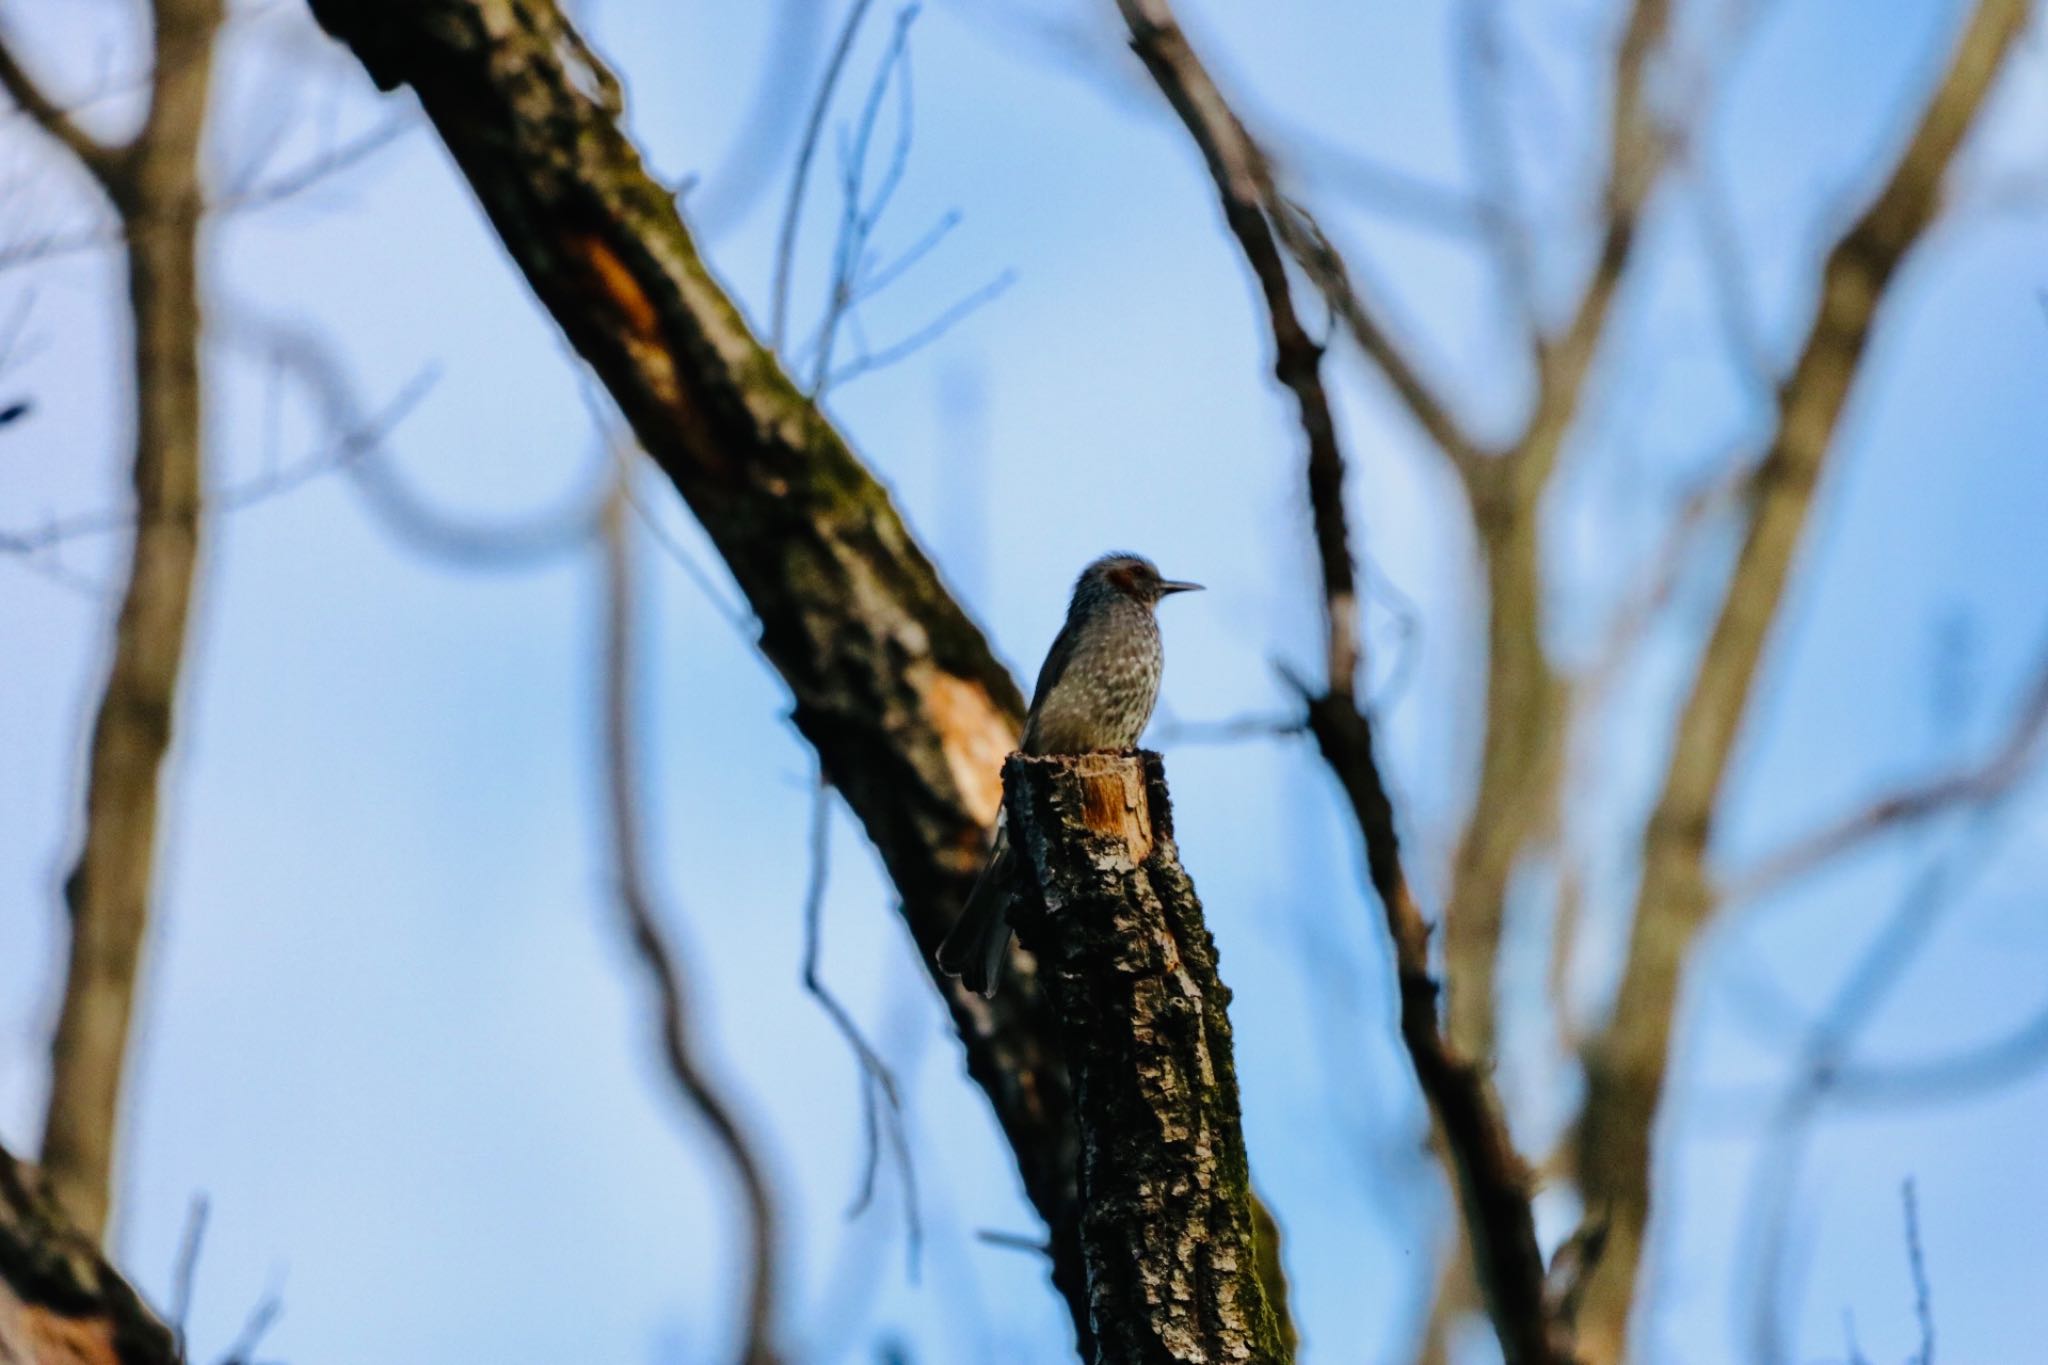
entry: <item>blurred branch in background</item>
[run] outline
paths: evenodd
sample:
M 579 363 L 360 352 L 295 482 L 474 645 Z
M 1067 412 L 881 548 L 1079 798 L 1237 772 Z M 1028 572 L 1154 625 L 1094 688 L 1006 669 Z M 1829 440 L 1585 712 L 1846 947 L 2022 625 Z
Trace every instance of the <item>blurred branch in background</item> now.
M 449 514 L 416 489 L 388 444 L 391 423 L 369 420 L 337 346 L 312 325 L 240 308 L 222 309 L 214 328 L 227 344 L 259 356 L 295 382 L 310 401 L 324 429 L 346 440 L 351 457 L 340 466 L 377 521 L 407 548 L 441 564 L 471 571 L 524 571 L 585 550 L 597 534 L 603 508 L 617 478 L 615 458 L 602 444 L 585 483 L 556 504 L 518 517 L 486 520 Z M 346 433 L 366 433 L 361 439 L 345 439 Z
M 781 1357 L 776 1345 L 780 1288 L 778 1215 L 763 1165 L 732 1104 L 702 1055 L 691 1017 L 689 987 L 679 958 L 662 925 L 642 847 L 634 696 L 638 658 L 638 614 L 624 496 L 616 494 L 606 502 L 602 524 L 605 592 L 603 669 L 605 790 L 618 897 L 633 947 L 659 1000 L 659 1029 L 664 1061 L 677 1093 L 712 1138 L 736 1180 L 744 1212 L 745 1281 L 742 1360 L 747 1365 L 774 1365 Z
M 2033 679 L 2004 736 L 1986 757 L 1935 779 L 1905 786 L 1796 838 L 1751 867 L 1727 879 L 1720 897 L 1726 904 L 1751 900 L 1900 830 L 1950 812 L 1972 808 L 1999 800 L 2030 773 L 2048 727 L 2048 657 L 2036 663 Z
M 1371 723 L 1357 703 L 1359 597 L 1343 495 L 1345 464 L 1320 370 L 1321 351 L 1298 322 L 1276 223 L 1291 222 L 1309 241 L 1326 241 L 1303 209 L 1281 198 L 1265 155 L 1228 106 L 1163 0 L 1119 0 L 1136 51 L 1200 149 L 1221 198 L 1224 214 L 1262 293 L 1274 338 L 1276 375 L 1296 398 L 1307 447 L 1307 485 L 1324 588 L 1327 680 L 1321 691 L 1298 684 L 1321 751 L 1350 800 L 1364 840 L 1373 887 L 1382 904 L 1399 980 L 1401 1035 L 1443 1140 L 1485 1298 L 1506 1359 L 1524 1365 L 1572 1359 L 1572 1347 L 1551 1313 L 1530 1204 L 1531 1182 L 1482 1061 L 1447 1039 L 1437 1017 L 1438 986 L 1429 966 L 1428 934 L 1402 866 L 1396 820 L 1377 760 Z
M 1715 903 L 1706 857 L 1724 785 L 1767 643 L 1841 415 L 1870 342 L 1875 319 L 1902 262 L 1936 216 L 1943 177 L 2027 17 L 2025 0 L 1979 0 L 1914 134 L 1881 192 L 1829 252 L 1822 272 L 1819 309 L 1798 360 L 1777 393 L 1777 426 L 1750 493 L 1744 539 L 1680 717 L 1670 759 L 1643 837 L 1643 870 L 1623 975 L 1608 1025 L 1586 1050 L 1588 1090 L 1579 1130 L 1579 1179 L 1586 1206 L 1610 1219 L 1609 1246 L 1592 1275 L 1581 1320 L 1582 1337 L 1596 1362 L 1623 1356 L 1651 1204 L 1651 1135 L 1664 1089 L 1684 964 Z
M 1815 1121 L 1836 1102 L 1839 1085 L 1851 1066 L 1861 1035 L 1890 1001 L 1935 929 L 1955 905 L 1966 881 L 1982 872 L 2007 822 L 2002 803 L 1982 807 L 1956 836 L 1950 847 L 1918 876 L 1797 1045 L 1793 1068 L 1771 1113 L 1753 1167 L 1745 1219 L 1749 1321 L 1746 1335 L 1756 1360 L 1768 1365 L 1794 1358 L 1780 1293 L 1793 1278 L 1789 1267 L 1792 1214 Z
M 133 350 L 135 536 L 116 626 L 111 668 L 92 728 L 81 849 L 65 887 L 71 945 L 52 1058 L 40 1159 L 54 1197 L 86 1236 L 103 1236 L 110 1205 L 131 1019 L 152 901 L 160 770 L 170 745 L 198 550 L 203 428 L 199 366 L 201 318 L 197 239 L 203 208 L 198 164 L 221 0 L 157 0 L 152 9 L 155 49 L 145 121 L 130 143 L 102 145 L 76 125 L 0 43 L 0 82 L 17 106 L 87 169 L 119 217 L 126 250 Z
M 851 130 L 842 129 L 837 146 L 840 215 L 832 252 L 822 320 L 803 347 L 787 345 L 786 328 L 805 191 L 837 85 L 870 0 L 855 0 L 837 40 L 807 120 L 777 237 L 768 345 L 791 371 L 808 361 L 811 373 L 804 391 L 815 404 L 832 388 L 907 358 L 1008 289 L 1015 275 L 1007 269 L 942 309 L 935 318 L 880 348 L 871 344 L 859 311 L 931 253 L 962 220 L 958 211 L 946 213 L 894 259 L 883 261 L 874 249 L 875 236 L 907 170 L 915 126 L 909 37 L 921 9 L 914 3 L 899 9 L 886 46 Z M 879 180 L 870 186 L 870 165 L 886 96 L 896 91 L 893 137 Z M 854 360 L 834 366 L 834 352 L 842 327 L 857 347 Z
M 896 1076 L 864 1035 L 849 1011 L 823 980 L 821 968 L 823 915 L 830 861 L 831 788 L 820 773 L 813 804 L 810 846 L 811 872 L 803 907 L 804 946 L 801 970 L 802 983 L 846 1041 L 860 1068 L 865 1142 L 862 1178 L 847 1217 L 856 1217 L 870 1206 L 878 1177 L 884 1140 L 896 1163 L 903 1190 L 909 1274 L 914 1281 L 918 1277 L 922 1235 L 915 1169 L 911 1154 L 902 1100 Z

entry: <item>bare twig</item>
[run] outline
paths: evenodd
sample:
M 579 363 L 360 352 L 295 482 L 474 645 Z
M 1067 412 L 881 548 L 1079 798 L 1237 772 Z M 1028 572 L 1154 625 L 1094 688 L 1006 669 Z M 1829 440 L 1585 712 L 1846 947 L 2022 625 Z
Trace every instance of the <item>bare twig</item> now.
M 2048 1005 L 2043 1005 L 2002 1036 L 1940 1056 L 1901 1062 L 1849 1061 L 1837 1068 L 1830 1085 L 1830 1099 L 1842 1108 L 1929 1104 L 1969 1097 L 2007 1086 L 2048 1066 Z
M 383 438 L 413 410 L 438 379 L 438 371 L 430 367 L 417 373 L 393 398 L 354 427 L 338 431 L 314 451 L 286 467 L 246 480 L 223 485 L 203 495 L 199 510 L 202 517 L 243 509 L 282 496 L 327 473 L 343 470 L 374 451 Z M 140 529 L 142 516 L 132 508 L 115 511 L 92 512 L 50 521 L 30 531 L 0 531 L 0 555 L 35 555 L 73 540 Z
M 1161 750 L 1182 746 L 1223 745 L 1245 741 L 1295 737 L 1307 733 L 1307 725 L 1299 714 L 1271 715 L 1253 714 L 1212 721 L 1182 721 L 1162 705 L 1151 732 L 1150 741 Z
M 1483 187 L 1481 196 L 1490 208 L 1484 221 L 1515 324 L 1521 329 L 1533 353 L 1540 331 L 1536 278 L 1515 159 L 1514 143 L 1504 104 L 1508 85 L 1500 31 L 1503 21 L 1498 0 L 1463 0 L 1458 11 L 1459 103 L 1468 154 L 1473 158 Z
M 264 1339 L 283 1312 L 282 1297 L 274 1290 L 267 1293 L 255 1304 L 237 1336 L 221 1358 L 220 1365 L 256 1365 L 255 1354 Z
M 769 347 L 780 354 L 784 346 L 796 240 L 808 176 L 835 90 L 858 31 L 872 0 L 854 0 L 832 51 L 804 127 L 790 189 L 778 230 L 770 312 Z
M 1810 873 L 1837 858 L 1900 829 L 1946 813 L 1996 800 L 2028 774 L 2048 729 L 2048 658 L 2044 658 L 2005 736 L 1988 756 L 1933 780 L 1902 788 L 1794 839 L 1725 883 L 1721 898 L 1728 903 L 1747 901 Z
M 622 497 L 607 502 L 602 526 L 606 575 L 604 661 L 604 737 L 605 785 L 619 900 L 632 946 L 657 996 L 663 1057 L 679 1097 L 708 1131 L 737 1179 L 744 1207 L 747 1281 L 743 1360 L 750 1365 L 770 1365 L 779 1358 L 773 1343 L 778 1306 L 777 1213 L 764 1168 L 732 1105 L 699 1056 L 689 1019 L 689 1000 L 683 968 L 661 925 L 641 845 L 633 693 L 637 625 Z
M 382 524 L 409 547 L 444 564 L 476 571 L 522 570 L 536 567 L 589 546 L 613 479 L 612 460 L 597 459 L 587 487 L 575 490 L 561 504 L 508 520 L 460 519 L 438 509 L 409 483 L 384 441 L 392 423 L 366 416 L 341 355 L 316 329 L 302 323 L 237 309 L 224 311 L 215 321 L 214 331 L 232 344 L 250 348 L 296 380 L 348 456 L 339 466 Z
M 1909 1177 L 1902 1183 L 1901 1194 L 1908 1265 L 1914 1292 L 1914 1308 L 1920 1334 L 1918 1347 L 1909 1365 L 1935 1365 L 1935 1326 L 1932 1309 L 1932 1294 L 1922 1239 L 1915 1182 Z
M 300 195 L 317 184 L 362 164 L 418 126 L 417 119 L 409 112 L 386 119 L 347 142 L 317 154 L 301 164 L 268 179 L 257 179 L 252 175 L 229 187 L 224 194 L 209 205 L 210 211 L 226 213 L 257 211 Z
M 189 1321 L 194 1298 L 198 1261 L 208 1218 L 208 1202 L 204 1195 L 196 1195 L 191 1202 L 172 1273 L 172 1294 L 169 1323 L 174 1336 L 177 1359 L 183 1361 L 189 1359 Z
M 810 843 L 811 874 L 804 902 L 803 984 L 847 1043 L 860 1066 L 867 1142 L 862 1177 L 848 1217 L 862 1213 L 872 1200 L 885 1136 L 902 1183 L 909 1271 L 913 1279 L 917 1276 L 922 1244 L 922 1226 L 915 1171 L 900 1092 L 894 1074 L 821 975 L 822 915 L 829 870 L 831 787 L 820 772 L 813 804 Z
M 825 388 L 836 388 L 857 377 L 899 362 L 938 339 L 967 317 L 1005 292 L 1015 282 L 1015 271 L 1005 270 L 993 279 L 957 300 L 934 318 L 905 337 L 882 348 L 870 350 L 864 346 L 855 360 L 827 375 L 824 381 Z
M 1917 876 L 1799 1044 L 1796 1063 L 1769 1118 L 1765 1143 L 1758 1156 L 1748 1204 L 1746 1241 L 1751 1245 L 1754 1355 L 1771 1362 L 1785 1357 L 1773 1293 L 1785 1260 L 1791 1210 L 1813 1122 L 1838 1101 L 1843 1073 L 1851 1068 L 1859 1037 L 1892 997 L 1927 940 L 1955 903 L 1967 880 L 1984 872 L 1992 846 L 2006 827 L 2007 803 L 1995 802 L 1978 809 L 1947 850 Z
M 9 43 L 0 40 L 0 86 L 20 111 L 69 153 L 110 195 L 128 173 L 124 162 L 129 149 L 105 145 L 81 129 L 59 103 L 51 99 L 17 61 Z
M 878 66 L 851 136 L 843 140 L 839 151 L 842 208 L 824 317 L 817 334 L 809 392 L 814 399 L 823 393 L 833 372 L 832 358 L 838 330 L 857 304 L 861 279 L 869 266 L 868 247 L 874 230 L 902 178 L 910 149 L 912 101 L 909 71 L 909 33 L 921 9 L 914 3 L 900 9 L 888 46 Z M 884 98 L 892 87 L 899 91 L 896 136 L 879 184 L 870 193 L 867 187 L 867 168 Z

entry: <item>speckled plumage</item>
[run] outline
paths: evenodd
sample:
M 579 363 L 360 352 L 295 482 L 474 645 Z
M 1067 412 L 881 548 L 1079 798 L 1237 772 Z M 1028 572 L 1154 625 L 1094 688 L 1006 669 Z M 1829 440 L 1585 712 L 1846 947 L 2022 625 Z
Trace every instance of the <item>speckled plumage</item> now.
M 1108 554 L 1092 562 L 1077 579 L 1065 622 L 1040 669 L 1020 749 L 1039 756 L 1129 749 L 1136 745 L 1154 710 L 1163 670 L 1163 649 L 1154 609 L 1164 596 L 1200 585 L 1162 580 L 1150 562 L 1137 555 Z M 1007 919 L 1009 844 L 1000 815 L 990 858 L 956 924 L 938 951 L 940 967 L 983 995 L 992 994 L 1011 937 Z

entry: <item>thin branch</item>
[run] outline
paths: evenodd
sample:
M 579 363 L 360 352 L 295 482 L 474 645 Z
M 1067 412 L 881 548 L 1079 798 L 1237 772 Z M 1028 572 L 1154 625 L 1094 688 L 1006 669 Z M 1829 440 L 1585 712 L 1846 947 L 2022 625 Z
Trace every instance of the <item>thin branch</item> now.
M 828 375 L 822 389 L 836 388 L 853 379 L 899 362 L 940 338 L 962 320 L 1002 295 L 1015 281 L 1015 271 L 1005 270 L 995 278 L 954 302 L 936 317 L 905 337 L 884 347 L 870 351 L 864 345 L 856 360 Z
M 294 321 L 230 309 L 214 318 L 213 329 L 231 343 L 253 349 L 298 381 L 328 430 L 341 434 L 341 444 L 352 452 L 340 466 L 379 521 L 409 547 L 440 562 L 473 571 L 529 570 L 586 547 L 595 533 L 613 477 L 610 458 L 597 459 L 587 486 L 573 491 L 558 505 L 503 522 L 459 519 L 440 510 L 410 484 L 384 441 L 389 425 L 366 417 L 345 364 L 330 342 L 312 327 Z
M 37 82 L 17 62 L 10 43 L 0 39 L 0 87 L 26 117 L 63 148 L 113 197 L 114 191 L 126 176 L 125 157 L 127 149 L 105 145 L 81 129 L 64 109 L 45 94 Z
M 848 1216 L 857 1216 L 871 1203 L 881 1156 L 880 1136 L 884 1133 L 902 1181 L 910 1276 L 917 1278 L 923 1236 L 916 1177 L 901 1097 L 895 1075 L 822 976 L 822 916 L 829 871 L 831 787 L 820 772 L 813 804 L 810 843 L 811 874 L 804 901 L 804 945 L 801 976 L 805 991 L 815 999 L 852 1051 L 861 1069 L 866 1145 L 862 1179 Z
M 1834 1102 L 1837 1076 L 1852 1057 L 1861 1034 L 1889 1001 L 1939 923 L 1955 903 L 1965 881 L 1985 870 L 1992 845 L 2004 830 L 2005 805 L 1993 804 L 1980 809 L 1951 846 L 1913 881 L 1801 1041 L 1795 1066 L 1769 1116 L 1765 1144 L 1756 1159 L 1743 1240 L 1751 1247 L 1754 1354 L 1767 1362 L 1784 1358 L 1774 1291 L 1786 1258 L 1791 1212 L 1813 1122 Z
M 1995 1039 L 1940 1056 L 1901 1062 L 1851 1061 L 1839 1067 L 1830 1083 L 1830 1098 L 1839 1107 L 1865 1107 L 1915 1105 L 1951 1101 L 1992 1092 L 2040 1072 L 2048 1063 L 2048 1005 L 2044 1005 L 2007 1033 Z
M 1725 883 L 1720 897 L 1727 903 L 1745 902 L 1811 873 L 1838 858 L 1898 830 L 1955 810 L 1978 806 L 2001 797 L 2029 773 L 2048 727 L 2048 657 L 2044 657 L 2009 729 L 1996 748 L 1984 759 L 1932 780 L 1903 788 L 1791 841 Z
M 1269 184 L 1265 201 L 1274 208 L 1274 228 L 1290 254 L 1426 436 L 1467 480 L 1486 458 L 1485 452 L 1416 368 L 1388 322 L 1376 314 L 1356 286 L 1343 256 L 1303 208 L 1285 202 Z
M 175 1341 L 176 1358 L 181 1361 L 189 1360 L 189 1321 L 194 1298 L 198 1260 L 208 1219 L 209 1205 L 204 1195 L 196 1195 L 191 1202 L 172 1273 L 172 1293 L 169 1322 Z
M 1714 291 L 1716 315 L 1722 326 L 1725 345 L 1739 375 L 1754 395 L 1773 403 L 1778 377 L 1751 294 L 1753 283 L 1734 216 L 1716 171 L 1702 147 L 1691 147 L 1691 201 Z
M 813 370 L 808 391 L 814 401 L 824 390 L 832 372 L 832 356 L 839 327 L 856 305 L 860 280 L 870 266 L 868 247 L 875 227 L 902 178 L 910 149 L 911 105 L 908 37 L 921 8 L 913 3 L 899 11 L 891 39 L 876 72 L 852 134 L 839 148 L 842 210 L 825 313 L 814 346 Z M 867 165 L 884 98 L 892 87 L 901 90 L 895 142 L 881 181 L 870 196 L 866 186 Z
M 1935 1365 L 1935 1326 L 1932 1309 L 1932 1294 L 1922 1239 L 1915 1182 L 1909 1177 L 1901 1185 L 1905 1241 L 1910 1275 L 1914 1291 L 1914 1308 L 1920 1334 L 1918 1347 L 1909 1365 Z
M 283 1312 L 282 1298 L 275 1290 L 268 1292 L 255 1304 L 237 1336 L 221 1358 L 220 1365 L 255 1365 L 255 1352 Z
M 1515 160 L 1514 144 L 1504 105 L 1508 85 L 1500 29 L 1503 21 L 1498 0 L 1463 0 L 1458 11 L 1459 106 L 1466 145 L 1483 185 L 1481 196 L 1491 207 L 1484 224 L 1513 316 L 1533 354 L 1540 332 L 1536 277 Z
M 1281 125 L 1274 131 L 1273 140 L 1288 151 L 1289 164 L 1339 197 L 1383 217 L 1404 221 L 1424 230 L 1447 235 L 1479 234 L 1487 230 L 1496 208 L 1464 191 L 1359 153 L 1316 134 L 1312 129 Z
M 417 118 L 410 111 L 385 119 L 362 134 L 272 178 L 260 181 L 252 175 L 232 186 L 209 206 L 211 211 L 229 213 L 257 211 L 298 196 L 322 182 L 354 168 L 389 147 L 417 126 Z
M 606 594 L 603 666 L 605 787 L 619 902 L 633 948 L 657 997 L 663 1056 L 678 1095 L 712 1137 L 738 1182 L 745 1212 L 746 1282 L 743 1360 L 749 1365 L 769 1365 L 780 1358 L 773 1344 L 778 1307 L 777 1212 L 763 1167 L 736 1113 L 698 1054 L 690 1019 L 688 988 L 681 963 L 661 924 L 641 844 L 633 694 L 637 641 L 636 609 L 622 497 L 607 502 L 603 525 Z
M 872 0 L 854 0 L 832 51 L 804 127 L 790 189 L 781 220 L 776 243 L 768 346 L 779 354 L 784 346 L 796 240 L 808 176 L 837 84 L 858 31 Z
M 321 476 L 344 469 L 373 452 L 383 439 L 413 410 L 438 380 L 438 370 L 430 366 L 416 373 L 389 402 L 363 419 L 361 425 L 338 432 L 319 448 L 287 467 L 243 481 L 224 484 L 203 495 L 199 510 L 202 517 L 245 509 L 288 493 Z M 76 539 L 139 530 L 143 516 L 133 509 L 85 513 L 47 522 L 31 531 L 0 531 L 0 555 L 35 555 Z
M 1279 715 L 1252 714 L 1215 721 L 1183 721 L 1161 706 L 1150 735 L 1151 742 L 1161 750 L 1182 746 L 1225 745 L 1246 741 L 1296 737 L 1307 733 L 1307 724 L 1299 713 Z

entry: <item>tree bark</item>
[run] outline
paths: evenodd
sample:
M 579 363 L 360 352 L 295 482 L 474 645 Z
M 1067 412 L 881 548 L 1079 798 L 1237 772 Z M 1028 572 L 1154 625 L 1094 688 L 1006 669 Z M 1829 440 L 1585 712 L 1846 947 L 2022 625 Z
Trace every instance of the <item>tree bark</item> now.
M 180 1356 L 174 1335 L 98 1253 L 93 1240 L 66 1216 L 44 1176 L 0 1149 L 0 1365 L 179 1365 Z
M 1098 1361 L 1106 1365 L 1203 1365 L 1209 1362 L 1282 1362 L 1292 1357 L 1263 1286 L 1227 1011 L 1229 993 L 1218 975 L 1215 947 L 1172 838 L 1170 808 L 1160 758 L 1148 753 L 1050 758 L 1011 757 L 1004 770 L 1007 810 L 1023 859 L 1013 920 L 1035 954 L 1068 1051 L 1080 1131 L 1081 1240 Z

